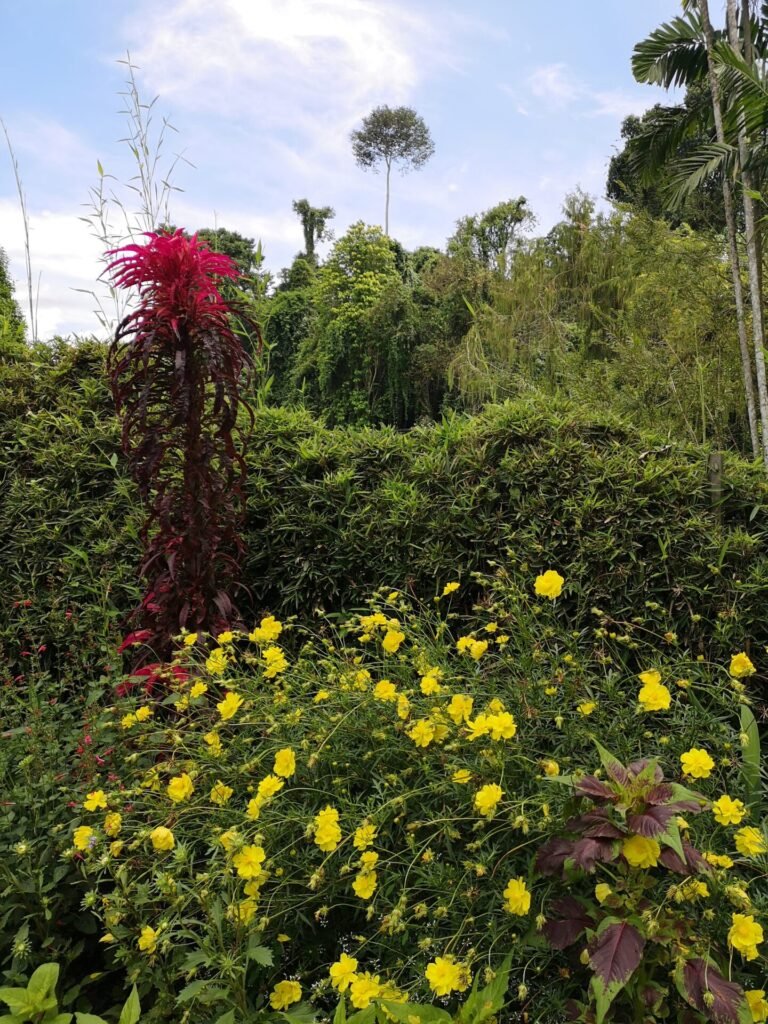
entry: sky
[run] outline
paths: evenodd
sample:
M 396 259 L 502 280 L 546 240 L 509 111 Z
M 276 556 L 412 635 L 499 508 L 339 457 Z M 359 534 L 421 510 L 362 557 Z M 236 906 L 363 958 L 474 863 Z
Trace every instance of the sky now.
M 190 230 L 219 225 L 261 240 L 267 267 L 277 274 L 303 246 L 300 225 L 290 206 L 294 198 L 334 207 L 337 238 L 356 220 L 383 224 L 384 178 L 355 166 L 348 134 L 378 104 L 413 106 L 429 125 L 435 144 L 434 156 L 420 171 L 393 175 L 389 231 L 407 247 L 445 244 L 460 216 L 481 211 L 504 199 L 525 195 L 537 219 L 536 231 L 546 231 L 557 221 L 565 195 L 577 186 L 602 199 L 608 160 L 619 145 L 622 119 L 665 99 L 662 90 L 634 83 L 629 65 L 633 46 L 656 26 L 680 13 L 680 0 L 473 0 L 133 0 L 128 4 L 114 0 L 0 0 L 0 114 L 13 146 L 26 197 L 39 335 L 105 333 L 94 310 L 112 311 L 99 276 L 104 246 L 88 222 L 101 164 L 105 187 L 130 215 L 139 205 L 129 186 L 137 170 L 125 141 L 125 58 L 129 52 L 142 102 L 153 100 L 151 137 L 169 122 L 157 167 L 159 180 L 171 171 L 171 221 Z M 0 134 L 0 248 L 6 249 L 20 304 L 27 311 L 23 224 L 11 160 Z M 125 231 L 116 203 L 110 201 L 109 233 L 116 239 Z

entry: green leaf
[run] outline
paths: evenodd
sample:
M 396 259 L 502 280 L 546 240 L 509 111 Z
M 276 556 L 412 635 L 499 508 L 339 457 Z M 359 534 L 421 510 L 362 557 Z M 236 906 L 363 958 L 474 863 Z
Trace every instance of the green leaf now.
M 307 1002 L 302 1002 L 289 1010 L 281 1012 L 281 1016 L 291 1024 L 312 1024 L 316 1019 L 316 1014 L 313 1008 Z
M 333 1019 L 333 1024 L 346 1024 L 346 1001 L 343 993 L 340 997 Z
M 272 950 L 258 943 L 258 940 L 253 937 L 250 942 L 247 951 L 247 958 L 254 961 L 264 967 L 269 967 L 273 965 L 273 954 Z
M 746 745 L 742 747 L 742 759 L 741 772 L 747 805 L 752 807 L 758 803 L 760 798 L 760 740 L 758 727 L 752 711 L 747 706 L 742 706 L 740 712 L 740 720 L 741 732 L 746 735 L 747 739 Z
M 59 965 L 54 963 L 50 963 L 39 966 L 32 975 L 29 980 L 27 987 L 28 991 L 37 998 L 44 998 L 54 991 L 58 980 L 59 972 Z
M 76 1012 L 75 1014 L 76 1024 L 107 1024 L 102 1017 L 88 1013 Z
M 672 848 L 684 863 L 685 859 L 678 823 L 673 818 L 668 824 L 665 832 L 658 836 L 659 842 Z
M 235 1024 L 235 1017 L 234 1010 L 229 1010 L 218 1018 L 215 1024 Z
M 136 985 L 134 985 L 122 1009 L 118 1024 L 137 1024 L 140 1018 L 141 1012 L 140 1002 Z
M 509 973 L 512 956 L 508 955 L 497 972 L 496 977 L 482 989 L 478 991 L 479 975 L 476 975 L 472 990 L 461 1009 L 458 1018 L 461 1024 L 478 1024 L 496 1014 L 503 1007 L 509 983 Z
M 372 1024 L 376 1016 L 376 1007 L 372 1002 L 368 1007 L 357 1012 L 347 1019 L 347 1024 Z
M 404 1024 L 408 1024 L 409 1018 L 416 1017 L 425 1024 L 451 1024 L 452 1018 L 450 1014 L 443 1010 L 426 1004 L 398 1003 L 387 1000 L 381 1000 L 380 1003 L 390 1015 Z

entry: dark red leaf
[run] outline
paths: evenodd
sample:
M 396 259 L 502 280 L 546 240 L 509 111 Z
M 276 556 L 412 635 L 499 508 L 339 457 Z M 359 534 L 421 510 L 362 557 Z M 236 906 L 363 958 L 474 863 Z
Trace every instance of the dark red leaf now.
M 536 870 L 543 875 L 557 875 L 562 873 L 564 862 L 572 855 L 573 843 L 567 840 L 557 838 L 550 840 L 541 847 L 536 855 L 535 864 Z
M 589 943 L 589 953 L 590 965 L 595 973 L 607 987 L 614 983 L 624 985 L 640 962 L 645 944 L 645 940 L 635 928 L 626 922 L 619 922 L 614 924 L 610 924 Z
M 572 850 L 570 855 L 573 859 L 575 865 L 590 873 L 594 870 L 597 862 L 609 862 L 615 860 L 617 855 L 617 848 L 614 841 L 589 838 L 582 838 L 572 844 Z
M 579 938 L 585 929 L 594 927 L 594 922 L 580 903 L 572 897 L 567 897 L 552 904 L 552 912 L 558 916 L 547 920 L 542 930 L 551 945 L 557 949 L 565 949 Z
M 616 797 L 612 789 L 605 783 L 596 778 L 595 776 L 588 775 L 581 778 L 576 784 L 576 790 L 577 794 L 591 797 L 596 800 L 612 800 Z
M 745 996 L 740 986 L 725 979 L 713 965 L 699 957 L 686 962 L 683 969 L 683 982 L 688 999 L 696 1009 L 718 1024 L 739 1024 L 739 1008 L 744 1005 Z M 711 1006 L 707 1006 L 704 997 L 707 992 L 715 999 Z
M 647 837 L 658 836 L 666 831 L 667 826 L 674 815 L 674 811 L 668 806 L 648 806 L 642 813 L 629 815 L 627 820 L 629 828 L 635 833 Z

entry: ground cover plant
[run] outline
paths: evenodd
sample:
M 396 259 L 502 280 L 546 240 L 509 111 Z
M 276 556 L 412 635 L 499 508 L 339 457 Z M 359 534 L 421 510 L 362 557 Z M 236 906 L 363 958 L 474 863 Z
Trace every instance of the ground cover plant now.
M 150 1019 L 257 1020 L 276 1010 L 296 1020 L 335 1013 L 340 1001 L 361 1018 L 458 1012 L 472 984 L 487 985 L 508 956 L 508 1020 L 764 1020 L 761 980 L 765 841 L 756 718 L 763 706 L 752 684 L 756 666 L 742 650 L 720 665 L 678 643 L 666 612 L 653 602 L 630 621 L 615 620 L 605 608 L 574 619 L 562 599 L 563 576 L 551 569 L 534 580 L 512 564 L 484 581 L 446 579 L 431 603 L 415 605 L 402 590 L 381 590 L 361 613 L 328 618 L 311 629 L 266 615 L 249 632 L 226 631 L 215 638 L 185 633 L 165 680 L 102 706 L 91 730 L 99 761 L 69 792 L 72 806 L 61 853 L 82 874 L 86 905 L 100 920 L 100 941 L 139 992 Z M 454 611 L 469 583 L 484 594 L 469 617 Z

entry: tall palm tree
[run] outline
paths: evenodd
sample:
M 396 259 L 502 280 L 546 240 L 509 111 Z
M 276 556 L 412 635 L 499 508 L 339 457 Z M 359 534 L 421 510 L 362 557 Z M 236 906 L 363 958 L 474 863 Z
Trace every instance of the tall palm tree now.
M 690 114 L 670 111 L 667 117 L 655 121 L 651 129 L 633 140 L 633 161 L 650 181 L 664 169 L 670 180 L 665 200 L 674 208 L 705 179 L 719 173 L 721 177 L 729 257 L 731 269 L 745 396 L 753 454 L 762 458 L 768 470 L 768 392 L 766 388 L 759 258 L 759 231 L 748 184 L 742 189 L 747 230 L 747 261 L 749 273 L 755 364 L 761 428 L 759 438 L 752 362 L 749 349 L 733 189 L 731 176 L 740 173 L 751 157 L 746 142 L 746 118 L 742 116 L 735 124 L 732 107 L 741 102 L 733 82 L 747 76 L 754 89 L 754 68 L 748 68 L 731 43 L 739 37 L 739 25 L 729 23 L 731 42 L 722 31 L 713 30 L 707 0 L 687 0 L 685 15 L 661 26 L 635 48 L 632 69 L 637 80 L 667 87 L 678 85 L 690 86 L 706 78 L 710 93 L 712 138 L 681 153 L 679 146 L 701 128 Z M 765 45 L 764 21 L 757 32 L 762 51 Z M 742 27 L 751 34 L 751 19 L 742 17 Z M 745 146 L 740 148 L 739 135 Z

